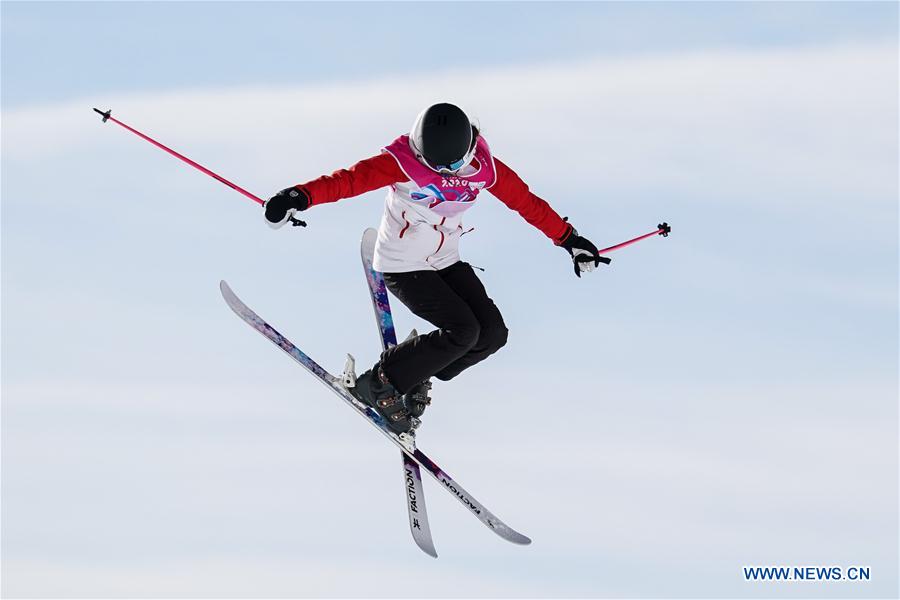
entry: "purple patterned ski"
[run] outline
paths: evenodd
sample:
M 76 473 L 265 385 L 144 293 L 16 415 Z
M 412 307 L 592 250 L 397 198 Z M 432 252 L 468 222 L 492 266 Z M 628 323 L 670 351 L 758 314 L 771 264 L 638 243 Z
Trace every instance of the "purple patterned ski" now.
M 391 310 L 383 275 L 373 269 L 374 250 L 377 239 L 377 230 L 368 227 L 364 232 L 361 242 L 361 258 L 368 286 L 383 349 L 385 350 L 396 345 L 397 341 Z M 429 524 L 425 502 L 424 491 L 419 465 L 405 452 L 401 451 L 404 492 L 407 504 L 410 530 L 415 542 L 421 550 L 432 557 L 437 558 Z
M 377 323 L 382 340 L 383 348 L 387 348 L 398 344 L 388 296 L 383 276 L 380 272 L 374 270 L 373 265 L 374 250 L 377 239 L 377 230 L 369 228 L 364 231 L 361 243 L 361 257 L 370 292 Z
M 349 405 L 357 412 L 367 419 L 420 466 L 425 468 L 450 494 L 454 496 L 477 518 L 495 533 L 507 541 L 518 544 L 530 544 L 531 540 L 508 526 L 490 512 L 430 459 L 406 439 L 391 432 L 382 416 L 373 409 L 359 401 L 343 387 L 341 379 L 333 376 L 288 340 L 242 302 L 224 281 L 220 281 L 221 292 L 227 304 L 240 318 L 279 347 Z

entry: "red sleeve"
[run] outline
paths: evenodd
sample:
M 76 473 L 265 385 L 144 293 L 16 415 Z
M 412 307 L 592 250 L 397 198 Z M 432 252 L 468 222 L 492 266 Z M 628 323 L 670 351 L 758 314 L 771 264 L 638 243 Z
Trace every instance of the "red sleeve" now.
M 306 191 L 311 200 L 311 206 L 333 202 L 341 199 L 355 196 L 408 179 L 392 156 L 386 153 L 380 154 L 360 161 L 348 169 L 341 169 L 333 173 L 296 186 Z
M 494 156 L 496 171 L 496 181 L 489 191 L 508 207 L 516 211 L 529 223 L 541 231 L 558 245 L 569 233 L 571 226 L 566 222 L 552 209 L 548 203 L 530 191 L 528 185 L 510 168 Z

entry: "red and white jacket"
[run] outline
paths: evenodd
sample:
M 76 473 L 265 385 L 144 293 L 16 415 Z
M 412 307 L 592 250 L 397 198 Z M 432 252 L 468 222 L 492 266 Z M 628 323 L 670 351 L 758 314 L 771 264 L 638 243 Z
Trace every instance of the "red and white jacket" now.
M 484 137 L 477 137 L 474 160 L 455 175 L 441 175 L 420 163 L 405 134 L 383 149 L 381 154 L 365 159 L 350 167 L 296 186 L 306 192 L 313 206 L 355 196 L 383 187 L 389 187 L 375 251 L 373 268 L 382 272 L 404 272 L 445 268 L 460 260 L 458 246 L 463 231 L 462 213 L 473 205 L 480 191 L 487 190 L 559 245 L 569 234 L 572 229 L 546 202 L 534 194 L 515 172 L 491 154 Z

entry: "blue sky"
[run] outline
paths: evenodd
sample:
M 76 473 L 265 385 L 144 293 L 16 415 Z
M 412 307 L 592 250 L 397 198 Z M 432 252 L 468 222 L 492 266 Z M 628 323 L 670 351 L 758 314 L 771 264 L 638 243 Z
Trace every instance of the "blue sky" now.
M 684 597 L 888 597 L 897 595 L 898 9 L 893 3 L 363 3 L 3 3 L 2 8 L 2 547 L 4 596 L 149 596 Z M 396 452 L 280 353 L 235 319 L 217 294 L 222 277 L 256 310 L 328 368 L 339 369 L 348 350 L 363 364 L 375 360 L 378 345 L 358 258 L 359 236 L 381 216 L 382 191 L 310 211 L 308 230 L 269 230 L 253 203 L 91 113 L 98 105 L 262 196 L 369 156 L 406 129 L 421 106 L 443 99 L 460 102 L 477 117 L 495 152 L 597 245 L 611 245 L 669 220 L 675 233 L 615 253 L 611 267 L 577 281 L 563 253 L 488 195 L 472 210 L 462 256 L 476 266 L 511 329 L 508 347 L 455 381 L 437 384 L 420 445 L 502 518 L 536 540 L 528 549 L 497 541 L 434 485 L 425 484 L 439 560 L 430 561 L 408 540 Z M 739 572 L 745 564 L 872 566 L 869 584 L 748 585 Z M 428 327 L 394 302 L 399 331 Z

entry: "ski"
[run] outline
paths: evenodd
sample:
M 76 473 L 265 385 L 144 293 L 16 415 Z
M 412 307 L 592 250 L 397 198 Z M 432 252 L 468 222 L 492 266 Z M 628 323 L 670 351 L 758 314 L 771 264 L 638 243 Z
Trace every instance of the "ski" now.
M 500 537 L 513 543 L 525 545 L 531 543 L 530 539 L 510 527 L 494 515 L 420 450 L 416 449 L 414 438 L 405 434 L 397 435 L 390 431 L 383 417 L 372 408 L 357 400 L 344 386 L 344 378 L 339 378 L 332 375 L 287 339 L 241 301 L 234 293 L 225 281 L 220 281 L 220 290 L 228 306 L 245 322 L 280 348 L 356 411 L 365 418 L 411 458 L 418 465 L 422 467 L 481 522 Z
M 383 275 L 373 269 L 374 250 L 378 232 L 372 228 L 368 228 L 364 232 L 361 242 L 360 253 L 378 328 L 383 350 L 396 346 L 397 340 L 389 301 Z M 404 492 L 407 504 L 410 530 L 416 544 L 424 552 L 430 556 L 437 558 L 428 520 L 420 468 L 418 464 L 403 451 L 401 452 Z

